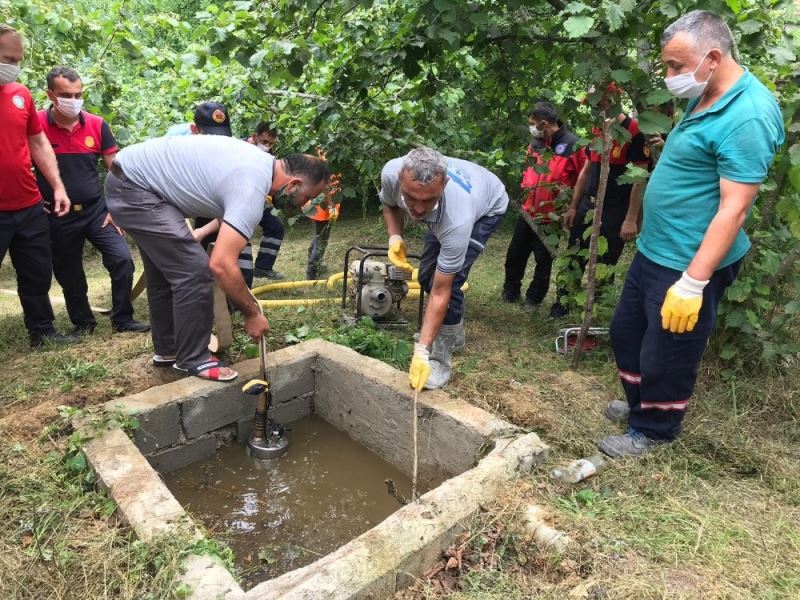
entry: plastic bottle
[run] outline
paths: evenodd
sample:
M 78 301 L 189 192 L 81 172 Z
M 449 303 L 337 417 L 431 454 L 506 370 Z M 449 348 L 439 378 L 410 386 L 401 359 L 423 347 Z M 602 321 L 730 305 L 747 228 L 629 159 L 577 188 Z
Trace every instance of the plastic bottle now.
M 599 453 L 589 457 L 576 460 L 565 467 L 561 468 L 555 468 L 551 473 L 552 477 L 560 481 L 568 483 L 576 483 L 586 479 L 604 470 L 607 463 L 605 458 Z

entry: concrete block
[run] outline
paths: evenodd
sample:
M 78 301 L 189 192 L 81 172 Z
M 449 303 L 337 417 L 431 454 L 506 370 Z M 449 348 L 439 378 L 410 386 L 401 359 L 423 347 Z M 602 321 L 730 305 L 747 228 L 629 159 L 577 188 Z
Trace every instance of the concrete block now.
M 192 591 L 187 600 L 244 600 L 245 594 L 234 578 L 220 562 L 213 557 L 205 555 L 191 555 L 184 560 L 182 567 L 182 573 L 179 580 L 190 587 Z
M 240 390 L 221 389 L 213 392 L 186 398 L 180 403 L 181 421 L 184 433 L 187 439 L 196 438 L 227 425 L 235 423 L 254 413 L 257 401 L 256 397 L 243 394 Z
M 183 430 L 186 438 L 190 439 L 244 419 L 255 412 L 257 398 L 243 394 L 239 387 L 250 378 L 258 377 L 258 365 L 251 360 L 236 365 L 237 369 L 241 368 L 239 382 L 236 387 L 224 386 L 204 391 L 204 393 L 182 399 L 180 403 Z M 271 355 L 279 363 L 268 366 L 274 406 L 279 409 L 281 404 L 297 397 L 314 391 L 315 373 L 314 375 L 315 355 L 305 352 L 287 356 L 279 351 Z M 241 377 L 243 371 L 249 377 Z
M 208 458 L 214 455 L 217 449 L 217 439 L 214 435 L 210 435 L 190 441 L 185 444 L 177 446 L 149 455 L 147 460 L 153 468 L 160 473 L 167 473 L 186 466 L 194 462 Z
M 132 527 L 140 539 L 148 540 L 159 533 L 175 530 L 179 527 L 195 528 L 189 517 L 139 451 L 122 430 L 114 429 L 85 445 L 84 450 L 88 463 L 96 473 L 101 486 L 107 489 L 110 496 L 116 502 L 123 517 Z
M 159 450 L 176 444 L 180 441 L 181 431 L 180 411 L 176 402 L 159 406 L 152 410 L 138 415 L 139 426 L 134 432 L 134 441 L 136 445 L 143 454 L 149 454 Z
M 413 455 L 411 440 L 413 394 L 408 384 L 407 375 L 383 363 L 334 344 L 318 345 L 318 352 L 314 411 L 336 427 L 410 476 Z M 511 434 L 517 430 L 513 425 L 462 400 L 454 399 L 440 391 L 427 391 L 420 395 L 418 407 L 419 475 L 421 480 L 436 483 L 465 471 L 473 466 L 480 451 L 494 436 Z

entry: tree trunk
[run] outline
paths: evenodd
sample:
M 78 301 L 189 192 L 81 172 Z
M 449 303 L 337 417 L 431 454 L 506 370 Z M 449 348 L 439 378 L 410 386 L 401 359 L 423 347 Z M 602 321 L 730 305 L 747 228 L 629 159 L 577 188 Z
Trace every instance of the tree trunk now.
M 611 148 L 611 131 L 612 119 L 604 118 L 603 125 L 603 148 L 601 160 L 601 168 L 598 189 L 595 201 L 592 231 L 590 239 L 589 254 L 587 266 L 587 293 L 584 316 L 581 328 L 573 350 L 571 369 L 576 371 L 582 352 L 583 346 L 592 318 L 592 313 L 596 288 L 596 267 L 603 205 L 606 192 L 609 172 L 609 164 Z

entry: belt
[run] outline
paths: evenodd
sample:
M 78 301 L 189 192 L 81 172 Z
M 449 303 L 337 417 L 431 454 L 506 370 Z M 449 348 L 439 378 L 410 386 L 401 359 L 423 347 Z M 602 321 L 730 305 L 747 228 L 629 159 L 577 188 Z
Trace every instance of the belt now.
M 71 203 L 69 211 L 70 212 L 78 213 L 88 209 L 95 204 L 99 200 L 92 200 L 79 203 Z M 52 202 L 45 202 L 48 209 L 52 210 Z
M 71 204 L 70 208 L 70 212 L 80 212 L 88 208 L 96 203 L 96 201 L 87 202 L 77 203 Z
M 120 164 L 114 161 L 113 161 L 111 165 L 110 170 L 117 178 L 124 182 L 128 182 L 128 178 L 125 174 Z

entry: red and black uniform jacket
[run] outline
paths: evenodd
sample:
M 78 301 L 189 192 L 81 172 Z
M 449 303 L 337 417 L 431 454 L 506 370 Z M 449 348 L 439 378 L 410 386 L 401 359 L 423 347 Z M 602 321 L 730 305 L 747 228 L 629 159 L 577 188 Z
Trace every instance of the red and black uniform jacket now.
M 610 205 L 623 203 L 627 205 L 629 201 L 632 184 L 617 184 L 617 178 L 625 172 L 629 163 L 649 169 L 651 165 L 649 149 L 645 142 L 645 137 L 639 129 L 637 121 L 627 116 L 619 125 L 630 132 L 630 140 L 620 144 L 614 139 L 609 159 L 609 175 L 604 202 Z M 598 191 L 600 176 L 601 154 L 593 150 L 590 145 L 586 150 L 586 154 L 591 164 L 583 196 L 595 197 Z M 602 129 L 594 128 L 593 133 L 597 138 L 602 136 Z
M 90 204 L 100 199 L 102 194 L 97 161 L 104 155 L 117 152 L 117 145 L 110 127 L 101 117 L 84 111 L 80 112 L 78 122 L 72 131 L 67 131 L 56 123 L 51 113 L 52 108 L 38 112 L 38 118 L 45 133 L 53 148 L 57 161 L 62 181 L 73 206 Z M 37 184 L 46 203 L 51 205 L 53 198 L 53 190 L 38 169 L 36 169 Z
M 530 166 L 524 171 L 521 188 L 530 190 L 525 199 L 522 208 L 534 217 L 540 217 L 542 222 L 546 223 L 550 221 L 549 215 L 555 211 L 554 201 L 563 188 L 573 188 L 586 159 L 586 154 L 575 149 L 578 138 L 563 124 L 549 140 L 543 139 L 534 139 L 528 149 L 528 165 L 535 164 L 537 168 Z M 542 155 L 542 151 L 549 148 L 553 155 L 546 162 Z

